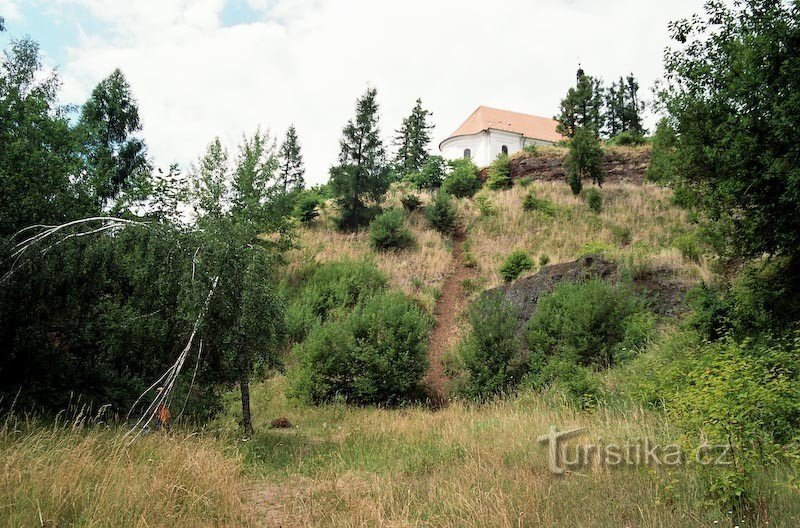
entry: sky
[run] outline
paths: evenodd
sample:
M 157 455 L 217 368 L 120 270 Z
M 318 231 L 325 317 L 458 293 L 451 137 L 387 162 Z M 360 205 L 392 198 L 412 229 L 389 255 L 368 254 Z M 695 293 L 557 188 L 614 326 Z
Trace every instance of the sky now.
M 243 135 L 267 129 L 280 141 L 290 123 L 296 126 L 305 158 L 307 183 L 327 182 L 329 168 L 336 161 L 341 130 L 354 113 L 356 99 L 370 86 L 378 90 L 381 132 L 388 144 L 419 97 L 434 116 L 433 150 L 480 105 L 551 117 L 557 113 L 559 102 L 573 82 L 579 61 L 587 74 L 603 78 L 607 83 L 631 72 L 640 80 L 642 97 L 649 101 L 653 84 L 662 74 L 663 51 L 669 44 L 667 23 L 701 11 L 703 0 L 482 0 L 0 0 L 0 15 L 6 19 L 7 32 L 0 35 L 0 43 L 5 49 L 10 39 L 29 36 L 40 43 L 46 64 L 57 70 L 63 83 L 61 103 L 82 104 L 97 83 L 118 67 L 125 73 L 139 104 L 143 136 L 157 167 L 176 162 L 186 169 L 200 157 L 215 136 L 233 151 Z

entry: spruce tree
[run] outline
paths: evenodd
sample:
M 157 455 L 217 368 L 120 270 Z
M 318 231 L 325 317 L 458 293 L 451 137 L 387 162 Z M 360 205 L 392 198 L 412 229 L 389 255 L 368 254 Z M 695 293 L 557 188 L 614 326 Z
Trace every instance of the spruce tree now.
M 625 130 L 625 84 L 623 78 L 620 77 L 618 83 L 612 83 L 606 92 L 605 101 L 606 112 L 605 115 L 605 132 L 608 137 L 613 138 Z
M 645 134 L 642 124 L 641 114 L 644 109 L 644 103 L 639 100 L 638 95 L 639 85 L 632 73 L 625 79 L 625 83 L 623 86 L 620 78 L 620 87 L 623 91 L 622 101 L 624 101 L 622 117 L 623 131 L 629 131 L 639 135 Z
M 341 148 L 338 165 L 332 168 L 330 183 L 340 209 L 339 227 L 345 229 L 351 229 L 368 224 L 375 214 L 378 206 L 388 187 L 388 168 L 385 161 L 385 152 L 378 125 L 378 105 L 376 101 L 377 90 L 369 88 L 364 95 L 357 100 L 355 118 L 349 121 L 343 130 L 343 136 L 340 142 Z
M 290 125 L 288 129 L 284 140 L 280 147 L 278 155 L 279 161 L 278 183 L 282 188 L 284 192 L 300 190 L 304 187 L 304 177 L 305 169 L 300 145 L 294 125 Z
M 558 122 L 557 131 L 563 135 L 571 138 L 575 135 L 577 128 L 582 127 L 592 131 L 598 136 L 603 126 L 603 113 L 604 91 L 601 79 L 585 75 L 584 71 L 579 69 L 576 86 L 570 89 L 560 105 L 560 114 L 555 118 Z
M 432 113 L 423 108 L 421 99 L 417 99 L 416 103 L 410 115 L 404 119 L 401 128 L 396 133 L 395 143 L 398 147 L 395 163 L 398 171 L 403 174 L 415 172 L 421 172 L 429 156 L 428 147 L 431 140 L 430 131 L 435 127 L 428 122 L 428 117 Z
M 564 164 L 568 173 L 568 181 L 575 195 L 580 194 L 583 178 L 591 176 L 593 183 L 597 184 L 602 188 L 603 179 L 602 166 L 602 160 L 603 152 L 598 139 L 593 131 L 579 126 L 570 142 L 569 153 Z

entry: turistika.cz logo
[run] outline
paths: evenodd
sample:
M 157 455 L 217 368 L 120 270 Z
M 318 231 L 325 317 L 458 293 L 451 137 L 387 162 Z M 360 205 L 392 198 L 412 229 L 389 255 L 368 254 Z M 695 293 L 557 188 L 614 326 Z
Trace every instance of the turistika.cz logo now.
M 569 444 L 569 440 L 587 433 L 587 428 L 579 428 L 561 431 L 552 425 L 548 433 L 537 438 L 537 442 L 547 445 L 548 451 L 548 466 L 552 474 L 561 475 L 568 471 L 595 466 L 619 467 L 634 466 L 653 466 L 676 467 L 688 464 L 709 465 L 730 465 L 734 462 L 730 457 L 730 446 L 702 443 L 690 453 L 685 451 L 678 443 L 660 444 L 647 439 L 627 441 L 623 444 L 613 443 L 603 443 L 600 439 L 597 443 Z

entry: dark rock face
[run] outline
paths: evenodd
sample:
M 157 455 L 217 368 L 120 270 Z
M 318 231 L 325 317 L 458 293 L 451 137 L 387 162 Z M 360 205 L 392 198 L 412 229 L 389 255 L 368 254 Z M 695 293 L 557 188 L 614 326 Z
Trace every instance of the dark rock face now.
M 650 163 L 650 150 L 646 148 L 624 150 L 607 150 L 603 158 L 603 171 L 606 182 L 615 183 L 628 183 L 641 184 L 644 180 L 644 173 Z M 563 165 L 567 154 L 546 153 L 536 156 L 512 159 L 510 164 L 511 178 L 515 179 L 527 176 L 537 180 L 546 181 L 566 180 L 566 171 Z M 486 178 L 486 170 L 481 172 L 481 178 Z
M 535 314 L 541 296 L 552 291 L 560 282 L 579 282 L 594 278 L 616 282 L 621 278 L 617 265 L 597 255 L 583 257 L 573 262 L 561 263 L 541 268 L 536 274 L 518 280 L 513 283 L 488 290 L 483 295 L 502 295 L 503 299 L 516 309 L 521 326 Z M 686 312 L 685 296 L 692 284 L 672 278 L 670 272 L 660 273 L 656 270 L 634 279 L 632 286 L 635 291 L 641 294 L 650 301 L 652 310 L 657 314 L 670 317 L 678 316 Z
M 599 256 L 594 255 L 583 257 L 573 262 L 562 263 L 544 267 L 534 275 L 519 280 L 511 284 L 501 286 L 487 291 L 484 295 L 493 295 L 502 294 L 504 300 L 514 307 L 521 322 L 525 322 L 535 313 L 539 299 L 542 295 L 550 292 L 558 284 L 562 282 L 578 282 L 594 278 L 614 280 L 618 277 L 617 266 Z

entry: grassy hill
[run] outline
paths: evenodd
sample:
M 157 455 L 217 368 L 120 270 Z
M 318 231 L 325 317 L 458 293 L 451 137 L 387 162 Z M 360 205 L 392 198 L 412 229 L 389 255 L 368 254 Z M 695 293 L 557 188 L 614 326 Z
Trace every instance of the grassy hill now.
M 635 444 L 645 439 L 662 444 L 687 443 L 686 430 L 674 425 L 667 412 L 643 404 L 621 389 L 630 376 L 640 376 L 661 357 L 659 347 L 654 345 L 631 364 L 608 371 L 601 376 L 605 397 L 586 407 L 555 386 L 542 392 L 529 389 L 481 404 L 455 399 L 440 409 L 418 404 L 398 408 L 358 407 L 335 403 L 308 407 L 286 397 L 287 377 L 276 373 L 252 386 L 256 436 L 244 439 L 238 434 L 235 393 L 230 393 L 224 414 L 198 432 L 178 426 L 170 432 L 155 432 L 129 445 L 121 429 L 82 419 L 46 427 L 11 416 L 0 431 L 0 524 L 11 526 L 312 526 L 739 526 L 744 513 L 722 510 L 709 500 L 705 469 L 690 465 L 668 467 L 649 465 L 610 467 L 593 457 L 558 477 L 548 472 L 548 449 L 536 440 L 554 425 L 561 430 L 586 427 L 581 444 Z M 499 269 L 506 255 L 519 248 L 532 254 L 536 268 L 601 252 L 631 277 L 653 274 L 689 285 L 711 276 L 708 259 L 688 214 L 672 205 L 670 190 L 650 185 L 610 184 L 604 186 L 602 210 L 594 212 L 561 182 L 536 182 L 503 191 L 481 191 L 476 198 L 458 200 L 461 259 L 453 260 L 453 240 L 429 228 L 421 212 L 412 212 L 406 221 L 417 242 L 408 250 L 385 252 L 372 250 L 366 230 L 345 235 L 331 228 L 331 206 L 312 224 L 303 228 L 284 272 L 287 284 L 302 284 L 305 271 L 331 261 L 370 259 L 388 277 L 389 287 L 413 297 L 430 315 L 442 317 L 442 294 L 455 269 L 470 269 L 470 277 L 457 286 L 459 314 L 479 292 L 502 283 Z M 790 485 L 797 474 L 792 467 L 772 466 L 755 472 L 763 514 L 771 526 L 797 526 L 800 514 L 797 488 Z M 466 332 L 464 319 L 457 315 L 446 349 L 453 349 Z M 660 335 L 673 334 L 677 320 L 660 318 Z M 293 427 L 271 430 L 269 421 L 287 417 Z M 394 188 L 388 204 L 397 206 L 406 189 Z M 537 201 L 533 211 L 522 206 L 532 192 Z M 290 351 L 286 361 L 291 374 L 295 359 Z

